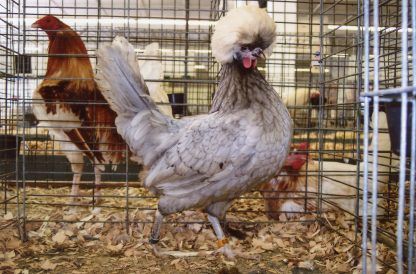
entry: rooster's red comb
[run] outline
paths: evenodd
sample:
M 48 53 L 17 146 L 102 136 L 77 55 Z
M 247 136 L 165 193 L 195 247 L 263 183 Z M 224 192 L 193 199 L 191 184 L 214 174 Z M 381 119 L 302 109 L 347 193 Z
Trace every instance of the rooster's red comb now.
M 293 143 L 292 148 L 300 151 L 304 151 L 309 149 L 309 143 L 307 142 L 303 142 L 301 143 L 294 144 Z
M 307 155 L 301 154 L 289 154 L 285 161 L 284 168 L 288 169 L 289 170 L 300 170 L 307 160 Z

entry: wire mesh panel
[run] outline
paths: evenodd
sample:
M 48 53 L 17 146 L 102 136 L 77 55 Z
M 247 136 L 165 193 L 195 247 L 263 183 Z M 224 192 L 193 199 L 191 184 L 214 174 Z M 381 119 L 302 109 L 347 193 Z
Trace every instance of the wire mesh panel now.
M 404 51 L 403 47 L 413 46 L 410 39 L 411 28 L 407 25 L 408 20 L 405 15 L 410 17 L 410 4 L 399 1 L 366 1 L 354 3 L 345 1 L 334 3 L 321 2 L 321 15 L 322 29 L 321 44 L 322 48 L 321 91 L 330 98 L 335 94 L 336 99 L 330 99 L 322 109 L 323 122 L 322 129 L 327 130 L 334 126 L 345 126 L 346 134 L 353 134 L 350 153 L 358 163 L 349 170 L 351 178 L 350 189 L 356 189 L 355 209 L 351 216 L 355 223 L 355 235 L 352 240 L 362 247 L 362 260 L 359 265 L 363 272 L 373 273 L 384 270 L 412 273 L 413 228 L 409 221 L 414 212 L 411 192 L 413 181 L 409 145 L 407 156 L 401 152 L 400 145 L 404 146 L 406 123 L 400 129 L 400 111 L 407 113 L 403 106 L 408 106 L 410 116 L 410 108 L 411 96 L 399 99 L 399 93 L 413 92 L 410 87 L 412 73 L 411 54 Z M 321 161 L 321 188 L 324 192 L 327 181 L 345 184 L 345 165 L 337 164 L 330 165 Z M 409 115 L 408 127 L 408 144 L 411 139 L 411 120 Z M 398 90 L 395 96 L 388 90 Z M 344 138 L 343 144 L 344 150 L 347 143 Z M 397 87 L 404 86 L 405 92 Z M 323 203 L 329 201 L 323 197 Z M 327 68 L 330 73 L 324 73 Z
M 22 117 L 24 112 L 20 90 L 22 87 L 22 82 L 21 77 L 25 72 L 30 70 L 30 65 L 27 58 L 19 53 L 22 46 L 22 27 L 18 21 L 14 22 L 9 20 L 15 16 L 22 18 L 20 1 L 5 1 L 0 7 L 0 12 L 1 16 L 0 23 L 0 87 L 0 184 L 0 209 L 6 221 L 2 226 L 6 227 L 13 223 L 19 215 L 15 206 L 19 197 L 19 186 L 16 180 L 18 173 L 18 157 L 22 139 L 21 130 L 24 126 L 22 123 Z M 9 182 L 13 182 L 13 187 L 10 187 Z
M 27 74 L 25 95 L 39 121 L 25 130 L 26 141 L 23 153 L 25 158 L 25 172 L 20 174 L 26 186 L 26 198 L 25 203 L 27 223 L 41 223 L 53 213 L 65 209 L 67 204 L 71 204 L 71 210 L 75 208 L 88 208 L 88 203 L 107 212 L 120 212 L 120 217 L 127 231 L 132 223 L 149 223 L 149 220 L 140 220 L 130 214 L 130 210 L 155 210 L 154 196 L 140 188 L 138 174 L 142 166 L 129 160 L 130 154 L 126 145 L 117 148 L 116 152 L 124 155 L 122 161 L 108 160 L 109 165 L 102 165 L 95 160 L 88 160 L 88 149 L 99 150 L 106 158 L 106 149 L 90 147 L 81 147 L 74 142 L 72 134 L 84 136 L 86 132 L 100 126 L 100 111 L 102 104 L 98 92 L 92 101 L 86 101 L 82 95 L 78 98 L 76 94 L 68 90 L 72 98 L 65 99 L 36 97 L 34 91 L 44 87 L 52 86 L 61 83 L 76 83 L 80 86 L 94 83 L 93 75 L 70 73 L 65 75 L 66 71 L 51 71 L 50 60 L 74 61 L 77 65 L 88 59 L 86 66 L 95 69 L 97 49 L 111 42 L 116 35 L 125 36 L 134 46 L 142 67 L 142 72 L 151 92 L 156 94 L 153 98 L 162 108 L 177 118 L 187 115 L 208 113 L 219 67 L 214 61 L 210 49 L 210 37 L 214 20 L 218 19 L 220 13 L 219 2 L 199 1 L 100 1 L 96 2 L 76 0 L 62 2 L 58 5 L 49 1 L 39 1 L 35 3 L 28 3 L 25 7 L 27 15 L 25 19 L 27 40 L 25 50 L 32 59 L 33 72 Z M 31 24 L 46 14 L 54 15 L 71 28 L 65 31 L 78 33 L 87 51 L 77 53 L 67 52 L 61 48 L 54 52 L 51 45 L 54 32 Z M 81 121 L 83 129 L 70 133 L 73 129 L 71 116 L 56 117 L 57 122 L 51 124 L 48 120 L 53 118 L 62 106 L 60 102 L 65 100 L 81 113 L 84 103 L 88 111 L 96 113 L 97 117 L 91 119 L 90 124 Z M 54 221 L 62 221 L 62 214 L 58 212 Z M 38 117 L 45 111 L 44 121 Z M 54 92 L 46 89 L 45 93 Z M 114 127 L 114 123 L 106 126 Z M 46 110 L 39 110 L 46 106 Z
M 411 82 L 412 68 L 409 61 L 411 58 L 402 49 L 411 45 L 411 32 L 407 31 L 410 20 L 410 6 L 401 1 L 366 1 L 354 3 L 346 1 L 334 3 L 323 3 L 321 21 L 324 25 L 321 39 L 323 51 L 323 70 L 329 68 L 330 74 L 321 73 L 322 84 L 320 89 L 330 96 L 336 86 L 336 100 L 322 108 L 329 121 L 333 116 L 342 120 L 328 122 L 333 125 L 343 125 L 346 118 L 346 133 L 354 136 L 350 152 L 357 161 L 357 166 L 350 165 L 351 189 L 356 189 L 355 212 L 351 212 L 356 227 L 354 240 L 362 249 L 360 268 L 364 272 L 374 273 L 383 270 L 414 273 L 411 264 L 413 256 L 412 252 L 413 246 L 413 227 L 409 228 L 413 212 L 410 189 L 412 185 L 410 149 L 408 154 L 401 154 L 400 145 L 404 143 L 406 123 L 400 127 L 400 102 L 410 106 L 411 96 L 400 99 L 400 94 L 413 93 L 411 87 L 404 91 L 400 86 L 407 88 Z M 332 173 L 328 172 L 326 162 L 322 162 L 322 189 L 324 189 L 327 178 L 345 184 L 344 170 L 337 175 L 334 168 Z M 408 142 L 415 138 L 414 134 L 408 134 Z M 408 132 L 413 132 L 409 123 Z M 398 90 L 395 94 L 388 90 Z M 323 129 L 329 125 L 324 122 Z
M 371 213 L 363 215 L 363 237 L 362 242 L 363 250 L 368 250 L 371 260 L 363 259 L 363 269 L 373 273 L 378 263 L 378 249 L 375 241 L 382 241 L 387 237 L 396 247 L 395 262 L 394 267 L 398 273 L 411 273 L 415 272 L 414 263 L 414 193 L 415 167 L 414 163 L 415 141 L 414 106 L 415 82 L 412 62 L 415 52 L 415 37 L 414 32 L 416 16 L 415 12 L 416 4 L 413 0 L 411 4 L 407 1 L 389 1 L 381 3 L 376 1 L 371 5 L 367 0 L 363 3 L 364 23 L 364 65 L 365 71 L 364 92 L 362 98 L 364 105 L 364 112 L 368 113 L 370 108 L 376 109 L 384 104 L 386 110 L 389 132 L 391 140 L 391 151 L 401 158 L 393 163 L 400 173 L 397 183 L 393 185 L 390 202 L 391 217 L 387 222 L 383 219 L 377 219 L 375 206 L 364 203 L 364 208 L 371 208 Z M 374 182 L 381 174 L 381 170 L 371 169 L 371 165 L 375 166 L 382 163 L 382 158 L 373 162 L 369 161 L 368 151 L 364 151 L 365 163 L 364 169 L 366 177 L 364 188 L 364 202 L 371 199 L 375 201 L 379 195 Z M 373 133 L 373 142 L 380 142 L 381 134 L 376 129 Z M 369 136 L 368 120 L 364 122 L 364 135 Z M 374 150 L 373 155 L 383 155 L 383 150 Z M 367 234 L 366 227 L 370 228 Z M 376 115 L 375 119 L 381 119 Z

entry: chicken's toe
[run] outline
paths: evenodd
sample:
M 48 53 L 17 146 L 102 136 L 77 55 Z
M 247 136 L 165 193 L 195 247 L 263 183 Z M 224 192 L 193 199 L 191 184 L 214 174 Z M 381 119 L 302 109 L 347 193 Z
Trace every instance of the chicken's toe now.
M 157 245 L 158 244 L 151 244 L 152 248 L 152 251 L 155 256 L 160 258 L 164 258 L 169 256 L 169 255 L 163 252 Z
M 224 245 L 224 246 L 218 249 L 213 253 L 216 254 L 220 254 L 224 255 L 227 259 L 232 261 L 236 260 L 236 258 L 235 254 L 231 249 L 229 245 Z

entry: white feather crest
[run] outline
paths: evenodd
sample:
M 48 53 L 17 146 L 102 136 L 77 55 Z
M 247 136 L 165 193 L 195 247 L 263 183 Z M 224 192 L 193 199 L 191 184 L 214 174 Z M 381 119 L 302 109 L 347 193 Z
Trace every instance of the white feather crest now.
M 234 53 L 239 50 L 241 45 L 246 44 L 250 44 L 255 42 L 261 40 L 265 46 L 263 50 L 266 57 L 271 54 L 276 35 L 276 26 L 272 18 L 268 14 L 265 9 L 261 9 L 254 6 L 244 6 L 232 10 L 224 17 L 219 20 L 216 25 L 211 44 L 213 54 L 219 63 L 223 63 L 221 64 L 232 62 Z

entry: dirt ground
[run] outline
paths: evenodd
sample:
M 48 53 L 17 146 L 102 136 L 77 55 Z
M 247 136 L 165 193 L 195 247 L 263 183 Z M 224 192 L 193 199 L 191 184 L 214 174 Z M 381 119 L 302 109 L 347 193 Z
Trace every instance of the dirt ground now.
M 274 257 L 272 252 L 263 255 L 260 260 L 255 261 L 240 259 L 235 262 L 229 262 L 225 261 L 220 257 L 193 257 L 180 259 L 176 258 L 157 258 L 151 255 L 144 255 L 137 257 L 127 257 L 123 254 L 93 254 L 75 248 L 67 250 L 51 250 L 47 253 L 28 256 L 17 261 L 16 267 L 14 271 L 3 269 L 4 273 L 16 273 L 16 269 L 20 269 L 22 274 L 26 270 L 30 273 L 119 273 L 224 273 L 265 273 L 325 273 L 315 269 L 315 271 L 304 268 L 291 267 L 278 257 Z M 53 269 L 48 269 L 48 265 L 43 262 L 49 261 Z
M 4 273 L 208 273 L 220 273 L 224 274 L 245 273 L 255 274 L 278 273 L 332 273 L 317 265 L 313 261 L 307 262 L 299 262 L 285 258 L 284 253 L 277 248 L 260 254 L 257 259 L 247 259 L 239 258 L 235 261 L 228 261 L 221 255 L 215 255 L 202 252 L 197 256 L 179 258 L 175 257 L 155 257 L 152 253 L 150 245 L 146 244 L 133 250 L 129 243 L 120 248 L 116 245 L 112 248 L 104 247 L 99 249 L 95 244 L 88 247 L 88 243 L 68 245 L 64 244 L 57 246 L 48 246 L 45 240 L 43 244 L 30 242 L 24 243 L 19 242 L 14 255 L 10 260 L 0 261 L 0 270 Z M 9 229 L 4 231 L 10 235 L 15 235 L 15 231 Z
M 106 189 L 104 195 L 108 197 L 102 205 L 94 208 L 86 206 L 75 209 L 65 205 L 67 198 L 58 194 L 68 192 L 67 188 L 56 188 L 48 189 L 28 188 L 26 194 L 27 198 L 26 211 L 27 221 L 25 229 L 28 241 L 20 242 L 14 205 L 8 205 L 8 212 L 2 211 L 0 215 L 0 272 L 5 273 L 199 273 L 242 273 L 246 274 L 287 273 L 360 273 L 361 252 L 354 243 L 355 235 L 353 223 L 342 214 L 328 213 L 324 215 L 324 223 L 318 221 L 315 215 L 303 215 L 295 223 L 281 215 L 280 221 L 271 221 L 264 214 L 262 199 L 243 199 L 236 202 L 227 215 L 231 227 L 244 233 L 244 239 L 229 237 L 232 250 L 256 258 L 252 259 L 239 258 L 235 261 L 228 261 L 221 255 L 212 253 L 216 250 L 216 238 L 211 227 L 207 222 L 206 215 L 198 211 L 187 211 L 167 217 L 162 226 L 160 248 L 177 252 L 172 256 L 160 258 L 154 256 L 148 241 L 154 213 L 154 199 L 145 199 L 147 193 L 141 188 L 131 190 L 131 208 L 127 213 L 120 197 L 124 197 L 124 189 Z M 387 261 L 395 257 L 387 247 L 380 244 L 377 249 L 381 259 Z M 382 273 L 395 273 L 381 267 Z M 359 245 L 362 240 L 358 237 L 355 242 Z M 128 215 L 128 230 L 125 221 Z M 134 201 L 133 197 L 142 197 Z

